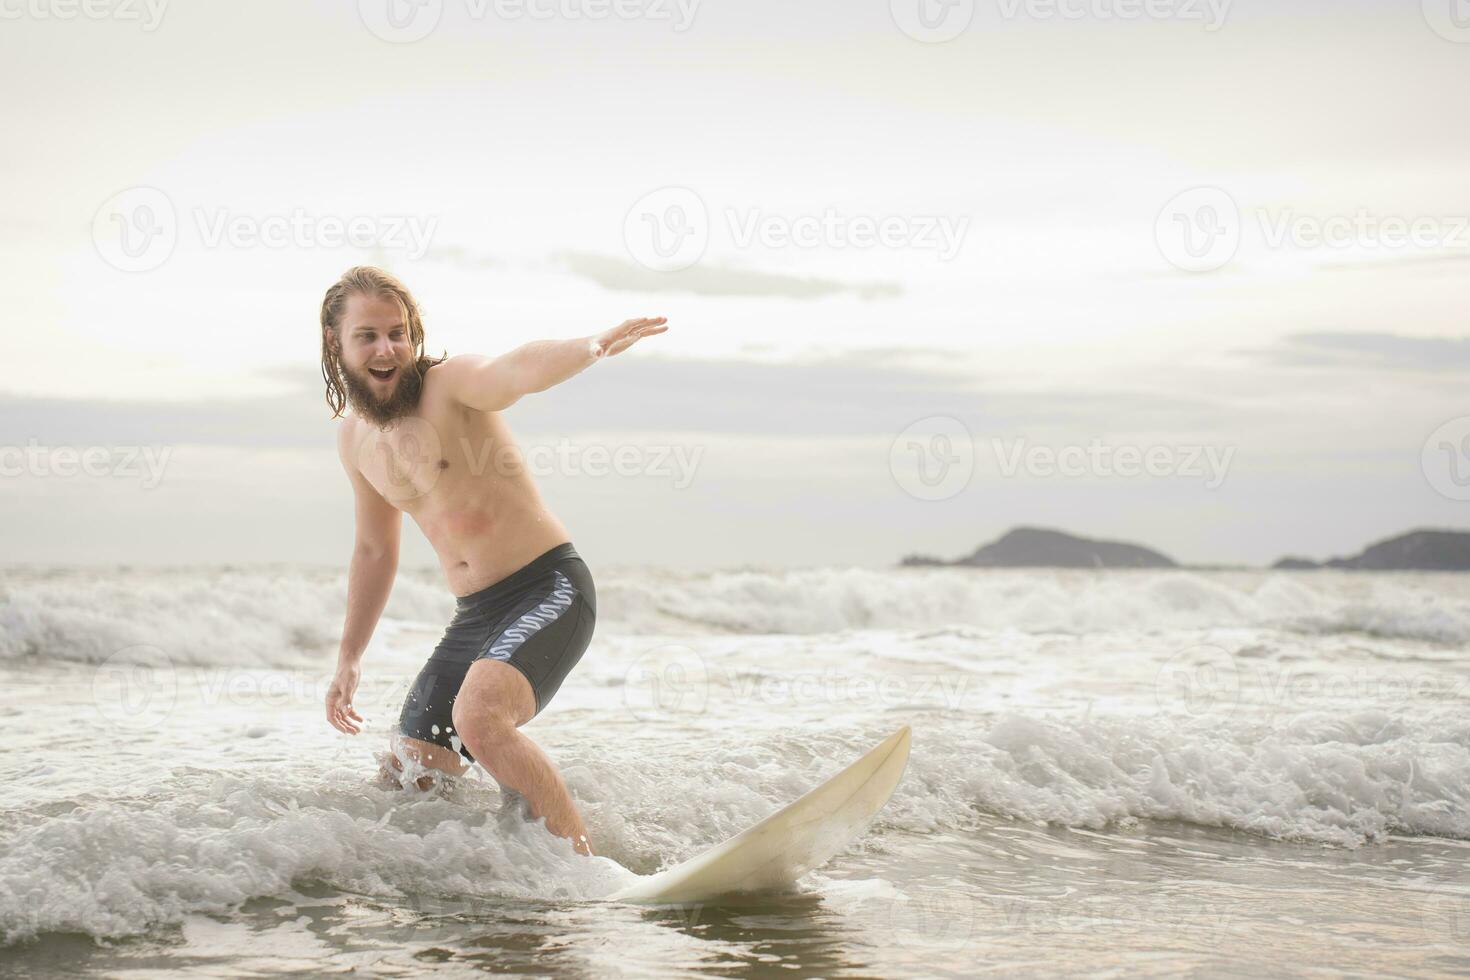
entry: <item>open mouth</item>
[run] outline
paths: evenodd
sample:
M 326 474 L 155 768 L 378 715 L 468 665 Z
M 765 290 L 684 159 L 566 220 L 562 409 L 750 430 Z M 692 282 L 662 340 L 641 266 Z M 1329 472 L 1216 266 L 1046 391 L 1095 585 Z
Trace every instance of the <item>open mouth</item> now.
M 375 378 L 380 381 L 388 381 L 392 379 L 396 373 L 397 367 L 383 369 L 373 368 L 368 369 L 369 373 Z

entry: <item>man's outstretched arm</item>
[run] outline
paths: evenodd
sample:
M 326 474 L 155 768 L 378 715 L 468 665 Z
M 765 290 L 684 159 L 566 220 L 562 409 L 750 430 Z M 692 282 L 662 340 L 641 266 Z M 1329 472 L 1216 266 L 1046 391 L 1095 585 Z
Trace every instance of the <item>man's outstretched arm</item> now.
M 667 331 L 666 317 L 632 319 L 598 335 L 562 340 L 533 341 L 495 358 L 478 355 L 459 355 L 446 360 L 437 370 L 449 382 L 455 398 L 463 404 L 481 411 L 497 411 L 508 407 L 527 394 L 543 391 L 572 377 L 600 359 L 621 353 L 640 339 Z

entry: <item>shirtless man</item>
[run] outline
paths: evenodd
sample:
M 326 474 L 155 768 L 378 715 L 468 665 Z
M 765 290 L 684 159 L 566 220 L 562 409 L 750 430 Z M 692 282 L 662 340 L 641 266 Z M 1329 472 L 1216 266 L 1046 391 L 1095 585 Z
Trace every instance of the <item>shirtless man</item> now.
M 469 354 L 437 359 L 424 357 L 424 330 L 416 302 L 399 280 L 373 267 L 354 267 L 326 292 L 322 308 L 322 370 L 334 419 L 353 407 L 338 429 L 337 450 L 354 490 L 356 537 L 349 573 L 347 611 L 337 666 L 325 703 L 327 721 L 343 733 L 357 734 L 363 720 L 353 707 L 363 653 L 388 598 L 397 570 L 402 513 L 410 514 L 434 548 L 457 604 L 455 616 L 405 699 L 389 760 L 400 773 L 406 764 L 459 776 L 477 760 L 500 785 L 520 794 L 552 833 L 569 838 L 580 853 L 592 855 L 584 824 L 557 768 L 541 749 L 517 729 L 544 709 L 589 643 L 595 622 L 596 598 L 590 571 L 572 546 L 567 529 L 544 505 L 501 413 L 526 394 L 543 391 L 667 328 L 664 317 L 633 319 L 593 337 L 528 343 L 497 358 Z M 415 784 L 427 790 L 435 778 L 424 775 Z

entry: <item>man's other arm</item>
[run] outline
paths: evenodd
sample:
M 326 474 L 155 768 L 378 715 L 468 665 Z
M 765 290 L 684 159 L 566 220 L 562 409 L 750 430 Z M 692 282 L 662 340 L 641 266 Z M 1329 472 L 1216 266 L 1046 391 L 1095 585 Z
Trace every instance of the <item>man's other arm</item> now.
M 387 502 L 364 477 L 350 457 L 349 436 L 354 423 L 344 421 L 339 428 L 338 439 L 339 457 L 353 486 L 355 502 L 355 541 L 349 572 L 347 610 L 339 652 L 339 663 L 355 664 L 360 661 L 388 599 L 397 570 L 403 513 Z

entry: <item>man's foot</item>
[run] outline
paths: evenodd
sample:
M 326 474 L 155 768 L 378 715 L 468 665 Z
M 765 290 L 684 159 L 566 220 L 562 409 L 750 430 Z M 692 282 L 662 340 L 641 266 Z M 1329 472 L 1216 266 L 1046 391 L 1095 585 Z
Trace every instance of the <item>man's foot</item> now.
M 535 822 L 540 819 L 533 815 L 530 802 L 524 795 L 509 787 L 501 786 L 501 805 L 497 811 L 497 819 L 502 827 L 508 827 L 515 821 Z M 593 853 L 585 835 L 579 833 L 572 841 L 574 849 L 585 856 L 592 857 Z

